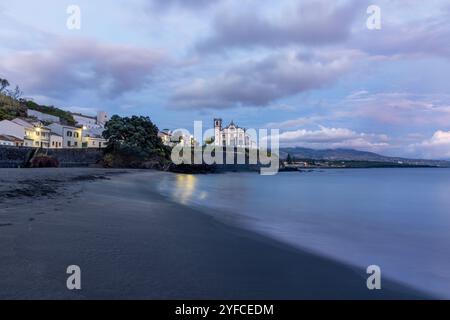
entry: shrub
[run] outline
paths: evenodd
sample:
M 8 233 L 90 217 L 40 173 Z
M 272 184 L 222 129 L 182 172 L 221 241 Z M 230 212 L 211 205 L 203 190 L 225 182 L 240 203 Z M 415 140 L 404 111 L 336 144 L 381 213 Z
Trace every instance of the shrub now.
M 59 167 L 59 163 L 58 160 L 52 157 L 43 155 L 41 156 L 37 156 L 32 159 L 31 163 L 31 167 L 36 168 L 42 168 L 55 167 Z

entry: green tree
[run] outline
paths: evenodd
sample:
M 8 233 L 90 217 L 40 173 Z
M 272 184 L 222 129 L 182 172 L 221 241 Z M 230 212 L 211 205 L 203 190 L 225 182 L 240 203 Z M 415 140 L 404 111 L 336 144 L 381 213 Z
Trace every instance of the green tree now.
M 8 80 L 0 78 L 0 93 L 4 91 L 3 90 L 9 86 L 10 85 L 8 81 Z
M 75 121 L 71 113 L 67 111 L 62 110 L 53 106 L 49 106 L 41 105 L 33 101 L 29 100 L 23 100 L 23 103 L 26 108 L 38 111 L 44 113 L 56 116 L 60 118 L 62 123 L 69 125 L 75 125 Z
M 13 90 L 7 90 L 7 94 L 12 98 L 16 100 L 19 100 L 23 94 L 24 93 L 20 90 L 19 86 L 16 85 L 15 89 Z
M 108 140 L 108 144 L 107 151 L 114 154 L 140 158 L 142 160 L 152 157 L 156 155 L 163 156 L 167 156 L 167 149 L 163 144 L 161 140 L 158 136 L 158 130 L 157 126 L 153 124 L 149 117 L 140 116 L 122 117 L 115 115 L 105 124 L 105 129 L 103 133 L 103 137 Z
M 11 120 L 17 117 L 26 117 L 27 112 L 26 111 L 26 107 L 19 101 L 3 93 L 0 93 L 0 121 L 3 120 Z
M 292 164 L 292 159 L 290 153 L 289 155 L 288 153 L 287 158 L 286 160 L 288 164 Z

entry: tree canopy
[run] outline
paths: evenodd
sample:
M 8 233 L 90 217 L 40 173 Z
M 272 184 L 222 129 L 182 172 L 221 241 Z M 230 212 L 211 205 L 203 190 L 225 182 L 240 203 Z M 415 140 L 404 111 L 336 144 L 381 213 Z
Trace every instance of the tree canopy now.
M 73 126 L 76 123 L 71 113 L 52 106 L 41 105 L 33 101 L 29 100 L 23 100 L 23 103 L 26 108 L 38 111 L 47 114 L 59 117 L 60 118 L 62 123 Z
M 8 81 L 8 80 L 0 78 L 0 93 L 4 91 L 3 90 L 9 86 L 11 84 Z
M 105 124 L 105 129 L 103 133 L 103 137 L 108 140 L 108 151 L 125 155 L 145 158 L 153 156 L 157 153 L 164 154 L 166 153 L 166 149 L 158 135 L 158 130 L 157 126 L 153 124 L 149 117 L 140 116 L 122 117 L 115 115 Z
M 288 164 L 292 164 L 292 158 L 290 154 L 288 153 L 286 161 Z

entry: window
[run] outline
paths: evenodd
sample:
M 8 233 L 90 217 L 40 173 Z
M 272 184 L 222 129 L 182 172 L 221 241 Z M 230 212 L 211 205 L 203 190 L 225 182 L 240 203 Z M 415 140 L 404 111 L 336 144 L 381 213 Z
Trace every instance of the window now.
M 67 135 L 68 137 L 72 137 L 72 132 L 71 131 L 67 131 Z
M 36 141 L 35 144 L 37 146 L 39 146 L 39 142 Z
M 39 136 L 40 136 L 40 132 L 38 131 L 36 131 L 36 135 Z
M 79 133 L 77 132 L 74 133 L 75 138 L 78 138 L 79 137 Z
M 55 146 L 55 142 L 53 140 L 52 142 L 52 146 Z
M 75 148 L 76 147 L 78 146 L 78 142 L 75 141 L 74 144 Z
M 68 147 L 71 147 L 71 141 L 68 141 L 67 143 Z

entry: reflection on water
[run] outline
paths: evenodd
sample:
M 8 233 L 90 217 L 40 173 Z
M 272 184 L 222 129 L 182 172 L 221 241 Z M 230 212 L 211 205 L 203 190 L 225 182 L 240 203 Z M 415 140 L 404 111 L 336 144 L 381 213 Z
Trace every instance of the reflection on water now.
M 181 174 L 176 176 L 176 188 L 173 189 L 173 197 L 178 201 L 184 204 L 186 204 L 189 199 L 194 196 L 195 187 L 197 182 L 197 178 L 193 175 L 181 175 Z
M 195 198 L 199 200 L 205 200 L 208 193 L 205 191 L 198 191 L 196 188 L 198 183 L 198 179 L 195 175 L 191 175 L 177 174 L 175 182 L 175 188 L 172 188 L 172 196 L 176 201 L 186 205 L 190 201 Z

